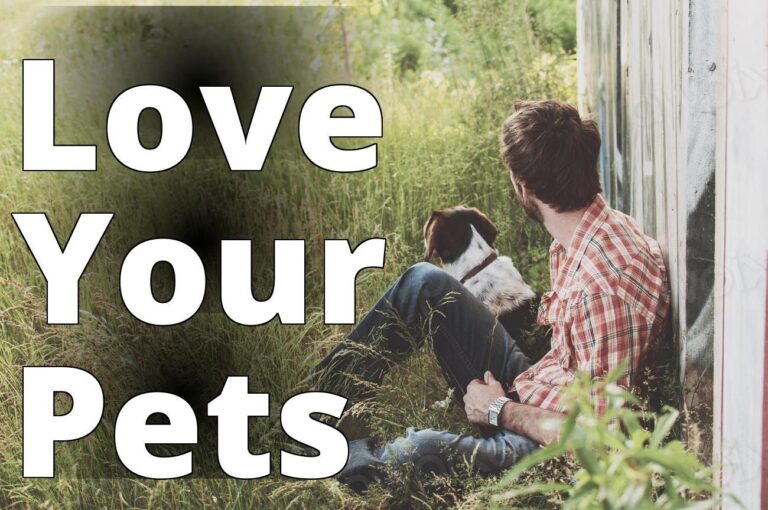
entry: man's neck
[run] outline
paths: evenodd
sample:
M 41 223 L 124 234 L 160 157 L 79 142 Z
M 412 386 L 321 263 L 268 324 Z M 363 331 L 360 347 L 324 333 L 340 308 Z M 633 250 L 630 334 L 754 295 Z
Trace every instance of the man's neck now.
M 568 250 L 572 239 L 581 220 L 588 207 L 575 211 L 560 213 L 546 205 L 542 204 L 540 211 L 542 215 L 544 225 L 547 230 L 558 243 Z

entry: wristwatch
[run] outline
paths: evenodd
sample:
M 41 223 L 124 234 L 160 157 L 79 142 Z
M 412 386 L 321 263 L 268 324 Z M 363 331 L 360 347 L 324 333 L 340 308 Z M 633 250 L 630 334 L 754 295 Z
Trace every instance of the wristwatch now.
M 505 397 L 499 397 L 490 404 L 488 412 L 488 421 L 490 425 L 498 427 L 499 425 L 499 416 L 505 404 L 512 399 Z

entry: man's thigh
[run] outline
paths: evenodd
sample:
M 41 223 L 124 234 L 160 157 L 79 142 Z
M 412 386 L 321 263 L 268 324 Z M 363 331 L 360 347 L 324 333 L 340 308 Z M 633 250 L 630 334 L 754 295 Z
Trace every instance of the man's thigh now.
M 411 266 L 390 288 L 350 333 L 313 371 L 328 380 L 317 384 L 352 398 L 353 391 L 348 388 L 341 390 L 347 374 L 354 374 L 360 379 L 378 384 L 390 367 L 403 359 L 428 340 L 437 357 L 449 385 L 454 388 L 459 400 L 471 380 L 483 377 L 484 371 L 489 370 L 506 386 L 510 385 L 516 376 L 529 367 L 529 361 L 490 310 L 461 283 L 443 270 L 431 264 L 424 262 Z M 357 396 L 371 392 L 357 389 Z
M 418 274 L 419 288 L 423 299 L 429 302 L 429 315 L 421 317 L 426 323 L 423 331 L 432 339 L 432 345 L 449 382 L 462 394 L 471 380 L 483 377 L 485 370 L 490 370 L 498 380 L 508 387 L 516 377 L 530 366 L 530 362 L 487 306 L 458 281 L 444 271 L 430 264 L 415 265 Z

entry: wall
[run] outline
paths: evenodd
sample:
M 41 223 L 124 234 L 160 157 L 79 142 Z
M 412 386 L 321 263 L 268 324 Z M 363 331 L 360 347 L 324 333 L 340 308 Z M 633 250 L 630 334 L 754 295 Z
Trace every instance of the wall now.
M 768 352 L 768 290 L 765 282 L 768 269 L 768 201 L 765 196 L 768 189 L 768 83 L 768 2 L 747 2 L 732 0 L 727 2 L 717 22 L 722 24 L 722 58 L 724 75 L 719 88 L 716 138 L 718 142 L 717 161 L 717 263 L 715 301 L 715 366 L 716 370 L 715 419 L 717 458 L 722 465 L 722 485 L 739 498 L 746 508 L 768 508 L 768 397 L 765 374 Z M 729 502 L 724 507 L 739 508 L 736 504 Z
M 715 87 L 717 40 L 714 18 L 716 3 L 701 0 L 652 2 L 625 0 L 579 0 L 578 7 L 579 106 L 582 112 L 596 119 L 600 125 L 603 142 L 600 159 L 605 193 L 611 205 L 632 215 L 647 233 L 659 240 L 666 255 L 672 290 L 674 339 L 680 357 L 679 376 L 682 387 L 682 404 L 687 413 L 685 433 L 690 445 L 706 458 L 711 451 L 714 302 L 715 188 Z
M 724 491 L 738 497 L 745 508 L 768 508 L 768 395 L 765 372 L 768 361 L 768 200 L 764 197 L 768 189 L 768 2 L 742 2 L 734 0 L 672 0 L 666 1 L 582 0 L 578 1 L 580 108 L 599 122 L 604 140 L 601 161 L 605 191 L 612 205 L 633 215 L 647 232 L 661 240 L 667 257 L 673 291 L 674 331 L 679 353 L 683 403 L 687 418 L 686 440 L 705 458 L 711 451 Z M 724 508 L 739 508 L 733 500 L 725 500 Z

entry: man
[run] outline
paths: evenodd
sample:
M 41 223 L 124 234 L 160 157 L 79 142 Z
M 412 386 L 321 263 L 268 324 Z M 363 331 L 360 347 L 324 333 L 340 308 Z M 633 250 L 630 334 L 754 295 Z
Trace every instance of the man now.
M 407 435 L 377 449 L 367 440 L 351 441 L 349 462 L 340 477 L 351 484 L 366 483 L 372 468 L 389 463 L 411 462 L 425 469 L 447 472 L 456 461 L 469 461 L 482 473 L 495 473 L 511 465 L 541 444 L 556 442 L 564 411 L 563 390 L 573 381 L 576 370 L 587 371 L 594 379 L 603 377 L 626 359 L 628 367 L 618 383 L 629 387 L 637 383 L 641 362 L 651 342 L 661 336 L 669 302 L 664 262 L 657 242 L 643 234 L 631 218 L 608 207 L 602 197 L 597 164 L 600 138 L 595 122 L 582 120 L 574 107 L 557 101 L 517 102 L 515 113 L 502 125 L 501 156 L 510 172 L 512 184 L 526 215 L 543 224 L 554 239 L 550 248 L 551 291 L 542 295 L 537 322 L 552 327 L 551 350 L 533 366 L 487 308 L 451 276 L 429 263 L 420 263 L 408 269 L 348 336 L 318 365 L 319 388 L 339 392 L 351 398 L 371 395 L 371 384 L 379 383 L 388 369 L 428 339 L 449 384 L 462 399 L 469 422 L 491 432 L 479 437 L 429 429 L 407 431 Z M 594 402 L 599 413 L 605 403 Z

